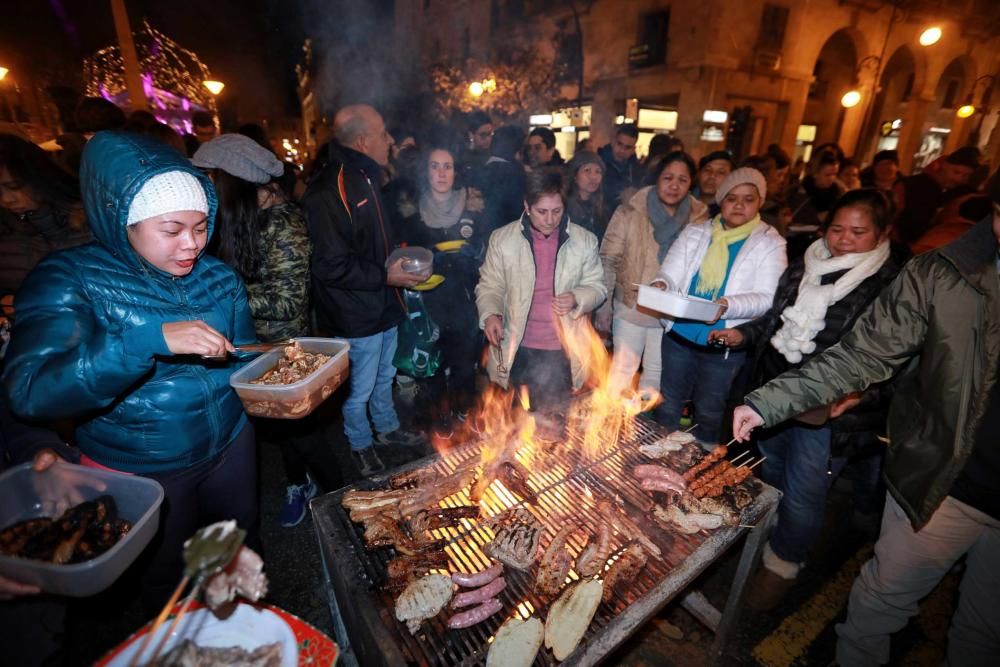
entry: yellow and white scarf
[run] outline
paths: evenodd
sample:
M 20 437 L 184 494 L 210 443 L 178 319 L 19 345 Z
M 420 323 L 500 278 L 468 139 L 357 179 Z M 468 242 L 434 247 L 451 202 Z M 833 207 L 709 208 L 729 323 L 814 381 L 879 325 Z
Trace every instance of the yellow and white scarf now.
M 702 261 L 699 271 L 699 279 L 696 289 L 700 294 L 712 294 L 714 299 L 718 294 L 726 278 L 729 262 L 729 245 L 745 240 L 761 223 L 760 215 L 756 215 L 753 219 L 734 229 L 727 229 L 722 222 L 721 215 L 717 215 L 711 222 L 711 243 Z

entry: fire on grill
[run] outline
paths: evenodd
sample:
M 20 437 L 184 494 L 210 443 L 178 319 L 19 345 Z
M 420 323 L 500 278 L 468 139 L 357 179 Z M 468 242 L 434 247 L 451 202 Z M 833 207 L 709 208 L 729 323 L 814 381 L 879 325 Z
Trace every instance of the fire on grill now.
M 741 513 L 759 491 L 748 464 L 731 464 L 724 445 L 707 454 L 688 433 L 664 433 L 636 416 L 650 404 L 610 397 L 599 385 L 569 406 L 565 439 L 554 443 L 536 437 L 531 413 L 511 408 L 512 394 L 489 390 L 474 421 L 481 432 L 477 442 L 444 454 L 433 463 L 389 477 L 384 488 L 347 490 L 340 503 L 362 530 L 365 550 L 392 549 L 383 586 L 396 618 L 418 642 L 452 632 L 472 633 L 470 641 L 489 651 L 488 664 L 532 664 L 543 643 L 557 662 L 572 654 L 603 605 L 611 612 L 629 604 L 683 560 L 710 531 L 740 523 Z M 504 640 L 529 634 L 529 640 Z

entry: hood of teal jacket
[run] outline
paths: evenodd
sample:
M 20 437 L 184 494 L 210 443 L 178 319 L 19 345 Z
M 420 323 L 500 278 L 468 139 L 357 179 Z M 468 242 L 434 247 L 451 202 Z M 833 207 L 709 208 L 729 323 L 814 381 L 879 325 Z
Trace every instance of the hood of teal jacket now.
M 97 242 L 127 263 L 140 266 L 140 257 L 128 242 L 126 226 L 130 205 L 144 184 L 153 176 L 172 171 L 183 171 L 195 176 L 203 186 L 208 203 L 208 240 L 213 233 L 218 200 L 211 180 L 192 165 L 186 157 L 174 149 L 156 140 L 136 134 L 116 131 L 98 132 L 87 144 L 83 152 L 80 173 L 80 182 L 88 223 Z M 150 264 L 142 262 L 146 268 L 155 270 Z

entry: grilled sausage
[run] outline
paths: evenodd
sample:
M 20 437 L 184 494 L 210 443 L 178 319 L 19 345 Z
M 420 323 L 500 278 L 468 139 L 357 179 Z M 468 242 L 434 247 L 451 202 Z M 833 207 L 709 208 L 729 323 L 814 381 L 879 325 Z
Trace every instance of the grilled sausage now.
M 452 574 L 452 578 L 455 583 L 461 586 L 469 588 L 475 587 L 484 586 L 499 577 L 503 570 L 503 562 L 497 561 L 488 568 L 478 572 L 469 574 L 465 573 L 456 573 Z
M 476 604 L 482 603 L 496 596 L 506 588 L 506 582 L 504 578 L 499 576 L 483 587 L 482 587 L 456 595 L 452 600 L 451 605 L 452 610 L 470 606 Z
M 469 610 L 458 613 L 449 618 L 447 622 L 448 627 L 452 629 L 458 629 L 470 627 L 479 623 L 502 610 L 502 603 L 497 598 L 491 598 L 482 604 Z
M 647 464 L 634 466 L 634 474 L 638 477 L 644 480 L 648 479 L 668 481 L 682 489 L 686 486 L 686 482 L 682 476 L 673 470 L 663 466 Z

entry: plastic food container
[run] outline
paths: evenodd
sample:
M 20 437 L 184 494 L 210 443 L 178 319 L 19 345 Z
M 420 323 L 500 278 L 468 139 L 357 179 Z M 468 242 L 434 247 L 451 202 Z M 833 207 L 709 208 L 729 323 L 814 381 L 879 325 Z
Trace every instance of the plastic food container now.
M 428 249 L 421 247 L 413 246 L 409 247 L 399 248 L 393 251 L 386 260 L 386 267 L 390 266 L 401 258 L 404 260 L 402 266 L 403 270 L 409 273 L 417 275 L 430 275 L 433 271 L 433 252 Z
M 165 493 L 159 483 L 148 478 L 75 465 L 59 461 L 46 471 L 35 473 L 30 462 L 12 468 L 0 475 L 0 529 L 22 521 L 46 516 L 57 517 L 72 506 L 108 494 L 114 498 L 120 516 L 132 524 L 132 529 L 110 549 L 96 558 L 79 563 L 59 565 L 36 560 L 0 555 L 0 575 L 39 586 L 46 592 L 73 597 L 86 597 L 102 591 L 111 585 L 139 555 L 152 539 L 158 528 L 160 507 Z
M 655 287 L 643 285 L 638 288 L 638 304 L 650 309 L 670 316 L 674 318 L 694 320 L 709 322 L 715 319 L 718 313 L 720 305 L 711 301 L 691 296 L 686 296 L 672 290 L 662 290 Z
M 348 352 L 350 345 L 346 340 L 329 338 L 305 337 L 294 339 L 305 352 L 329 355 L 330 359 L 317 370 L 300 381 L 285 385 L 252 384 L 251 382 L 273 368 L 284 354 L 284 348 L 271 350 L 235 372 L 230 379 L 230 384 L 240 397 L 246 410 L 250 415 L 269 418 L 298 419 L 308 415 L 337 389 L 348 376 Z

